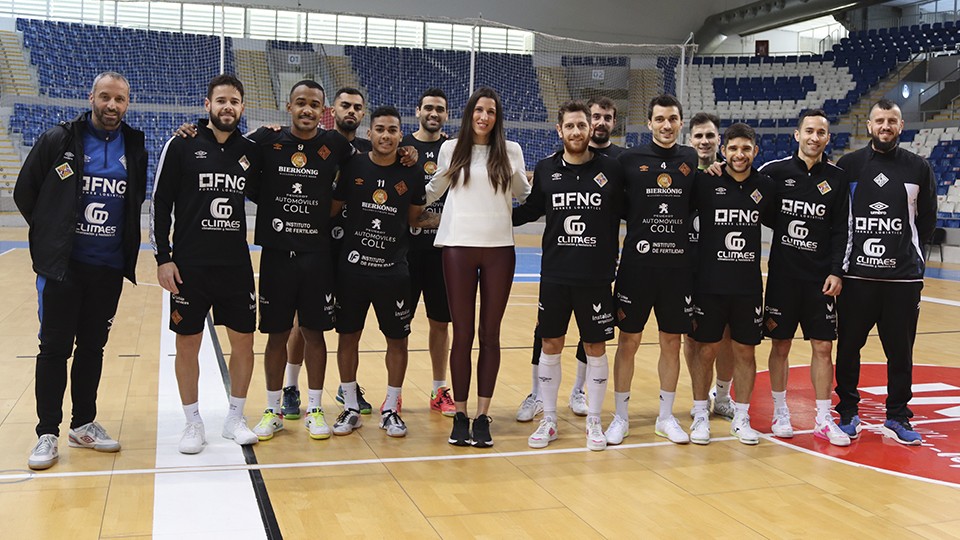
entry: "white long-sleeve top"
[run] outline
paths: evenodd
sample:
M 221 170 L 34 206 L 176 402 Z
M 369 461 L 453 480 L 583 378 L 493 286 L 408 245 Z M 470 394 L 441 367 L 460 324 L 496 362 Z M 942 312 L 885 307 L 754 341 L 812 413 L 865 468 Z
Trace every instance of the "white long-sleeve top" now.
M 475 144 L 472 150 L 470 166 L 470 182 L 464 186 L 462 176 L 455 187 L 450 187 L 451 181 L 448 174 L 456 140 L 447 140 L 441 147 L 438 158 L 438 169 L 426 189 L 428 204 L 438 199 L 449 189 L 434 244 L 435 246 L 498 247 L 514 245 L 512 222 L 512 197 L 516 197 L 520 202 L 524 201 L 531 191 L 531 186 L 525 174 L 525 165 L 522 150 L 518 142 L 506 141 L 506 148 L 511 168 L 510 191 L 495 191 L 490 181 L 487 170 L 489 146 Z

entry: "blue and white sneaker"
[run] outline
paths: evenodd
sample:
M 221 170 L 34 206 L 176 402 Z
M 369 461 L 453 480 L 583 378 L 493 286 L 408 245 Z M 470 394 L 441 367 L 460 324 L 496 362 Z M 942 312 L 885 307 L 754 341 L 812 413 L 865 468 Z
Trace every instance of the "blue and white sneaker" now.
M 841 421 L 839 425 L 840 429 L 852 439 L 856 439 L 859 437 L 862 428 L 860 420 L 858 415 L 855 415 L 849 418 L 841 418 Z
M 300 407 L 301 403 L 300 396 L 300 392 L 298 388 L 293 386 L 288 386 L 282 388 L 282 406 L 281 410 L 283 418 L 294 420 L 300 418 Z
M 923 441 L 921 435 L 915 431 L 909 422 L 905 420 L 899 420 L 887 419 L 880 429 L 882 434 L 897 441 L 900 444 L 916 446 L 921 445 Z
M 357 396 L 360 414 L 367 415 L 371 414 L 372 410 L 372 405 L 364 399 L 365 390 L 358 386 L 357 389 Z M 345 404 L 342 387 L 338 387 L 338 392 L 335 400 L 342 405 Z

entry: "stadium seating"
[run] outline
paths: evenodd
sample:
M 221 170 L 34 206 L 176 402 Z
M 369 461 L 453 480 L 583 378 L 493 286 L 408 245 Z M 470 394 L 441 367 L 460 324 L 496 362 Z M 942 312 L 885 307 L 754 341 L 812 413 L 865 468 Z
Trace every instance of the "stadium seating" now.
M 131 98 L 142 103 L 177 105 L 187 96 L 195 102 L 196 96 L 205 94 L 207 81 L 220 72 L 219 38 L 214 36 L 176 33 L 17 18 L 17 29 L 23 33 L 24 46 L 29 50 L 31 64 L 36 66 L 41 94 L 51 98 L 85 99 L 89 93 L 89 85 L 97 74 L 107 69 L 122 72 L 130 81 L 135 94 Z M 234 72 L 232 40 L 226 38 L 226 72 Z

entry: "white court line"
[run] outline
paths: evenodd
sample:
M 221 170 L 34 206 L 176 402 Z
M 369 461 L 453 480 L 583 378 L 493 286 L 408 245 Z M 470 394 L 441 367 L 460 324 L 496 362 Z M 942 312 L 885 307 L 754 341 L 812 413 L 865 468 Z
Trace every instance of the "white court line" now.
M 960 302 L 952 300 L 937 298 L 933 297 L 921 296 L 921 301 L 955 307 L 960 307 Z
M 153 522 L 153 537 L 179 540 L 220 537 L 264 539 L 266 535 L 249 473 L 242 469 L 230 469 L 246 463 L 240 446 L 220 435 L 228 404 L 218 361 L 210 336 L 211 328 L 205 328 L 200 353 L 199 403 L 205 420 L 208 443 L 201 454 L 190 456 L 179 454 L 178 446 L 184 420 L 174 369 L 175 335 L 168 327 L 170 307 L 168 294 L 163 293 L 158 392 L 156 464 L 158 471 L 169 470 L 176 473 L 155 475 Z M 212 467 L 209 473 L 203 474 L 196 472 L 196 466 Z
M 149 474 L 161 475 L 187 473 L 210 473 L 232 471 L 242 471 L 366 465 L 382 465 L 394 463 L 411 463 L 537 456 L 592 452 L 584 447 L 576 448 L 531 450 L 508 452 L 501 452 L 386 458 L 308 462 L 298 462 L 267 464 L 235 464 L 185 465 L 176 467 L 137 469 L 40 473 L 28 472 L 8 474 L 0 474 L 0 484 L 33 479 L 37 480 L 50 479 L 108 476 L 142 475 Z M 648 443 L 625 444 L 607 447 L 608 451 L 678 446 L 668 441 L 657 441 Z M 814 456 L 824 457 L 845 463 L 860 466 L 859 464 L 850 462 L 798 447 L 791 443 L 777 439 L 769 433 L 761 433 L 762 438 L 797 449 Z M 958 422 L 960 418 L 913 421 L 912 425 Z M 711 443 L 733 441 L 735 437 L 711 437 Z M 879 425 L 863 423 L 864 429 L 871 430 L 879 429 Z M 810 434 L 814 430 L 797 430 L 794 435 Z M 875 469 L 881 472 L 888 472 L 883 469 Z M 953 486 L 957 484 L 944 483 Z
M 5 251 L 1 252 L 0 251 L 0 256 L 2 256 L 13 251 L 18 248 L 11 248 Z
M 160 475 L 175 473 L 207 473 L 212 472 L 329 467 L 380 464 L 470 460 L 567 454 L 574 453 L 588 453 L 592 451 L 584 447 L 573 448 L 463 454 L 388 458 L 378 458 L 351 460 L 279 463 L 275 464 L 211 465 L 186 466 L 167 468 L 85 471 L 53 473 L 36 473 L 28 472 L 12 474 L 0 474 L 0 484 L 31 479 L 45 479 L 153 474 Z M 648 443 L 623 444 L 615 446 L 608 446 L 608 451 L 649 448 L 677 445 L 667 440 Z M 735 436 L 711 438 L 711 442 L 722 442 L 736 440 Z

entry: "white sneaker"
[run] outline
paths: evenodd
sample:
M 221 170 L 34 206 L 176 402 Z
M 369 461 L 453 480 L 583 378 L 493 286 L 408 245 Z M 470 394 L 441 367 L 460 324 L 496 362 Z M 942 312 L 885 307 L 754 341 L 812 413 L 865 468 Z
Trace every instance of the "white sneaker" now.
M 323 409 L 315 408 L 308 411 L 306 415 L 305 425 L 311 439 L 320 440 L 331 438 L 331 430 L 329 426 L 325 421 Z
M 725 399 L 715 399 L 713 405 L 713 414 L 731 420 L 735 417 L 735 409 L 732 401 L 729 397 Z
M 183 431 L 179 445 L 179 452 L 185 454 L 196 454 L 201 452 L 206 444 L 205 433 L 205 428 L 203 422 L 196 422 L 192 423 L 187 423 Z
M 569 407 L 575 415 L 583 417 L 588 415 L 588 410 L 586 394 L 581 390 L 571 393 L 569 400 Z
M 259 437 L 247 426 L 245 417 L 239 416 L 228 416 L 224 423 L 222 434 L 224 438 L 232 440 L 240 445 L 251 445 L 259 442 Z
M 102 452 L 116 452 L 120 450 L 120 443 L 109 436 L 101 425 L 97 422 L 91 422 L 69 431 L 68 446 L 75 447 L 90 448 Z
M 820 439 L 827 440 L 832 444 L 838 446 L 848 446 L 852 443 L 850 437 L 840 429 L 840 428 L 831 418 L 827 418 L 826 420 L 817 424 L 814 431 L 814 437 Z
M 557 439 L 557 426 L 556 422 L 548 418 L 545 418 L 541 420 L 537 430 L 533 434 L 528 437 L 528 445 L 532 448 L 546 448 L 550 442 Z
M 690 438 L 680 425 L 675 416 L 671 416 L 662 420 L 658 417 L 655 424 L 655 434 L 668 439 L 672 442 L 678 444 L 686 444 L 690 442 Z
M 592 418 L 588 418 L 586 422 L 586 445 L 588 449 L 595 451 L 601 451 L 605 449 L 607 445 L 607 441 L 603 431 L 601 421 L 597 416 Z
M 360 411 L 356 409 L 345 409 L 338 417 L 333 427 L 333 434 L 340 436 L 352 434 L 351 433 L 356 429 L 362 426 Z
M 407 427 L 396 410 L 388 409 L 381 413 L 380 428 L 385 430 L 388 436 L 393 437 L 405 437 L 407 432 Z
M 702 445 L 707 445 L 710 441 L 710 426 L 708 416 L 699 416 L 694 418 L 693 422 L 690 429 L 690 441 L 695 444 Z
M 707 406 L 707 410 L 710 411 L 717 396 L 717 391 L 716 386 L 712 386 L 708 393 Z M 690 410 L 690 415 L 691 419 L 695 419 L 696 415 L 695 411 L 692 406 Z
M 745 414 L 741 415 L 735 416 L 731 424 L 730 434 L 738 438 L 741 443 L 749 445 L 755 445 L 759 443 L 759 433 L 751 427 L 749 415 Z
M 517 412 L 516 419 L 519 422 L 531 422 L 535 417 L 543 412 L 543 405 L 542 401 L 530 393 L 521 404 Z
M 779 438 L 792 438 L 794 434 L 790 419 L 790 414 L 788 409 L 785 407 L 775 409 L 771 428 L 773 435 Z
M 629 435 L 629 421 L 617 415 L 616 414 L 605 432 L 605 438 L 608 445 L 618 445 L 622 443 L 623 439 Z
M 276 431 L 283 430 L 283 417 L 269 408 L 265 410 L 259 423 L 252 430 L 257 436 L 259 440 L 263 441 L 272 439 Z
M 55 464 L 58 460 L 58 437 L 52 434 L 45 434 L 40 436 L 28 459 L 28 465 L 31 470 L 44 470 L 49 468 Z

